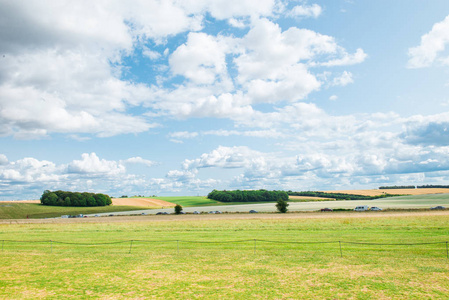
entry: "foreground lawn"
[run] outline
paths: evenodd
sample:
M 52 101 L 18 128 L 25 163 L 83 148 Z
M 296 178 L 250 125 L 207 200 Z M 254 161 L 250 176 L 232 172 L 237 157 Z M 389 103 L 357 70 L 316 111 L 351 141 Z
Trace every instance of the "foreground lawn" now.
M 115 206 L 93 207 L 74 207 L 52 206 L 48 206 L 35 203 L 0 203 L 0 219 L 15 219 L 36 218 L 48 218 L 59 217 L 62 215 L 93 214 L 98 213 L 103 213 L 132 210 L 137 210 L 148 209 L 144 207 L 128 206 Z
M 321 299 L 446 299 L 449 292 L 449 263 L 445 243 L 449 238 L 449 215 L 415 216 L 411 214 L 403 217 L 359 218 L 303 218 L 279 219 L 259 218 L 239 220 L 206 220 L 158 221 L 149 216 L 147 221 L 115 223 L 17 224 L 0 224 L 1 255 L 0 260 L 0 297 L 4 299 L 45 298 L 62 298 L 66 297 L 114 299 L 146 298 L 171 299 L 219 298 L 294 299 L 308 298 Z M 344 242 L 389 243 L 426 243 L 443 241 L 439 244 L 419 245 L 377 245 L 349 244 Z M 341 253 L 338 241 L 343 241 Z M 319 244 L 309 242 L 333 242 Z

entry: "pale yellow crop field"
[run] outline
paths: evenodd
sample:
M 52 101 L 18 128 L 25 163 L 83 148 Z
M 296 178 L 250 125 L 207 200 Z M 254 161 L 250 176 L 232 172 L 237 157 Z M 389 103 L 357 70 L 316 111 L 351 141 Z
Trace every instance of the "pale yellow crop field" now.
M 360 195 L 369 196 L 375 196 L 384 194 L 401 195 L 419 195 L 434 194 L 449 193 L 449 188 L 424 188 L 420 189 L 382 189 L 360 190 L 349 190 L 327 191 L 324 192 L 331 193 L 340 193 Z

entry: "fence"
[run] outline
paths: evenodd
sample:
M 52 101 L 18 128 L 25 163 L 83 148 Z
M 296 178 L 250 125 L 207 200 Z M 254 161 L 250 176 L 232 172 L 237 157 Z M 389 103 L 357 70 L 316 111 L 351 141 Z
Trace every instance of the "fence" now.
M 181 240 L 126 240 L 107 242 L 97 242 L 93 243 L 79 242 L 70 242 L 51 240 L 37 240 L 33 241 L 17 240 L 6 240 L 1 240 L 1 252 L 7 251 L 28 250 L 36 250 L 35 245 L 40 244 L 44 246 L 50 253 L 55 253 L 55 246 L 64 246 L 70 248 L 58 247 L 59 251 L 69 250 L 79 246 L 87 248 L 92 247 L 105 247 L 109 248 L 115 245 L 123 245 L 120 250 L 129 254 L 133 253 L 133 249 L 136 249 L 136 245 L 151 244 L 158 244 L 167 246 L 173 250 L 176 249 L 176 253 L 180 255 L 180 245 L 194 244 L 199 245 L 206 245 L 219 244 L 224 245 L 247 244 L 245 249 L 249 250 L 249 244 L 254 255 L 259 248 L 262 250 L 272 249 L 265 246 L 269 243 L 276 246 L 283 245 L 327 245 L 333 249 L 337 249 L 340 257 L 343 257 L 343 250 L 350 251 L 350 249 L 346 246 L 371 247 L 375 246 L 384 247 L 406 246 L 410 247 L 421 246 L 438 246 L 432 250 L 442 254 L 444 250 L 445 258 L 449 259 L 449 241 L 433 242 L 409 243 L 383 243 L 363 242 L 341 241 L 317 241 L 313 242 L 307 241 L 279 241 L 259 239 L 251 239 L 227 241 L 203 241 Z M 382 251 L 378 247 L 377 251 Z M 376 251 L 376 249 L 371 249 L 371 251 Z M 261 248 L 263 244 L 265 248 Z

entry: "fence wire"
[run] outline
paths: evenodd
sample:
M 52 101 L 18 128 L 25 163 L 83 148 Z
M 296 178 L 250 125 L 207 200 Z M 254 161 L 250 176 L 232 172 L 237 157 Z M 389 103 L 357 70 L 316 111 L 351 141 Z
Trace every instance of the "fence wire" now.
M 449 259 L 449 241 L 429 242 L 403 243 L 388 243 L 368 242 L 346 241 L 283 241 L 277 240 L 255 239 L 213 241 L 187 240 L 156 240 L 136 239 L 115 241 L 103 242 L 73 242 L 53 240 L 15 240 L 5 239 L 1 241 L 1 251 L 4 253 L 5 245 L 9 243 L 17 245 L 22 244 L 26 245 L 31 244 L 41 244 L 50 245 L 50 250 L 53 254 L 53 245 L 56 244 L 74 246 L 106 246 L 122 244 L 129 244 L 129 253 L 132 253 L 133 245 L 136 247 L 138 243 L 145 244 L 149 244 L 153 243 L 160 244 L 171 244 L 176 242 L 176 248 L 178 255 L 180 251 L 180 244 L 229 244 L 253 243 L 254 254 L 256 253 L 257 243 L 303 245 L 332 244 L 337 244 L 340 252 L 340 256 L 343 257 L 343 246 L 346 245 L 375 246 L 414 246 L 437 245 L 445 245 L 446 258 Z

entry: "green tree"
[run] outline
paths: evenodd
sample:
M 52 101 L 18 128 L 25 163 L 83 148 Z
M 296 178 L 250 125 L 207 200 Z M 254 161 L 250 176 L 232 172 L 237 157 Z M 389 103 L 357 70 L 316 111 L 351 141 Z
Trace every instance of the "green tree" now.
M 87 206 L 96 206 L 96 202 L 95 198 L 91 195 L 89 195 L 86 200 L 87 202 Z
M 49 193 L 47 198 L 48 200 L 48 205 L 57 205 L 58 197 L 55 193 Z
M 280 197 L 277 201 L 276 206 L 277 210 L 281 213 L 286 213 L 288 211 L 288 207 L 289 205 L 286 201 L 281 198 Z
M 179 214 L 181 213 L 183 209 L 181 205 L 177 204 L 174 208 L 175 212 L 175 214 Z
M 63 206 L 71 206 L 71 201 L 69 197 L 67 197 L 64 199 Z

